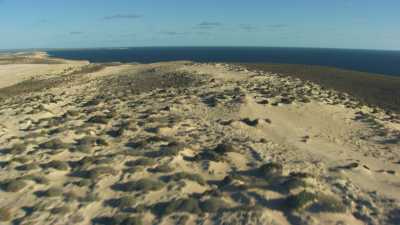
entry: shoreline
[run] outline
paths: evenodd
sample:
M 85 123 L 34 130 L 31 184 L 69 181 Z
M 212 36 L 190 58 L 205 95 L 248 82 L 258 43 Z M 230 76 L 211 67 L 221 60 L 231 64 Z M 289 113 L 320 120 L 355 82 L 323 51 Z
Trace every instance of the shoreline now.
M 93 62 L 99 63 L 111 61 L 120 61 L 124 63 L 135 61 L 141 63 L 154 63 L 164 61 L 187 60 L 202 63 L 263 63 L 277 63 L 292 64 L 315 65 L 328 66 L 351 70 L 362 71 L 372 73 L 378 73 L 393 76 L 400 76 L 400 68 L 396 63 L 400 55 L 400 51 L 376 51 L 362 50 L 340 49 L 288 48 L 277 48 L 213 47 L 167 47 L 154 48 L 131 48 L 122 50 L 114 49 L 93 49 L 71 50 L 60 50 L 48 51 L 53 55 L 60 57 L 71 59 L 87 59 Z
M 268 72 L 275 73 L 281 75 L 300 79 L 304 81 L 311 81 L 325 88 L 349 94 L 353 96 L 363 103 L 373 107 L 380 107 L 388 111 L 400 113 L 400 84 L 400 77 L 396 76 L 348 70 L 335 67 L 313 65 L 293 64 L 267 63 L 225 63 L 227 64 L 243 66 L 249 70 Z M 128 63 L 116 62 L 92 63 L 87 60 L 73 60 L 58 58 L 51 56 L 46 52 L 41 51 L 39 52 L 21 52 L 2 54 L 5 55 L 12 55 L 33 58 L 26 63 L 44 64 L 49 63 L 68 63 L 75 62 L 77 63 L 105 65 L 152 64 L 150 63 L 140 63 L 134 62 Z M 0 66 L 1 64 L 1 55 L 0 53 Z M 177 61 L 168 61 L 172 63 Z M 219 63 L 224 65 L 224 62 Z
M 239 64 L 250 70 L 257 70 L 275 73 L 279 74 L 283 76 L 287 76 L 317 83 L 323 87 L 352 95 L 362 102 L 371 106 L 376 106 L 384 108 L 389 111 L 400 112 L 400 77 L 378 74 L 348 70 L 333 67 L 329 67 L 308 65 L 284 64 Z

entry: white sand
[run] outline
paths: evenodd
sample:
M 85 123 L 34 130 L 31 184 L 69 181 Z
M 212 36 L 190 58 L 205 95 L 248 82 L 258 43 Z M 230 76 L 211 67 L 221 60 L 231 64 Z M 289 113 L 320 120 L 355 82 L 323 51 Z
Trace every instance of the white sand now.
M 225 64 L 197 64 L 186 62 L 110 66 L 88 74 L 68 75 L 89 64 L 85 62 L 65 61 L 61 64 L 12 64 L 0 65 L 0 88 L 10 87 L 27 79 L 38 80 L 65 77 L 65 81 L 33 93 L 23 93 L 2 99 L 0 110 L 0 155 L 1 168 L 0 215 L 6 225 L 19 220 L 26 224 L 83 224 L 102 223 L 119 218 L 127 223 L 127 218 L 138 218 L 145 224 L 175 224 L 184 221 L 188 224 L 395 224 L 399 221 L 400 193 L 400 152 L 400 124 L 378 109 L 374 112 L 369 108 L 346 99 L 339 100 L 336 92 L 329 93 L 316 85 L 267 73 L 256 73 Z M 165 182 L 162 187 L 152 191 L 122 190 L 118 187 L 127 182 L 137 181 L 143 178 L 149 178 Z M 182 205 L 169 214 L 158 215 L 156 204 L 191 197 L 204 213 L 194 212 L 193 205 Z M 258 168 L 269 161 L 283 165 L 282 173 L 277 177 L 261 176 Z M 182 75 L 203 81 L 198 85 L 191 84 L 181 89 L 171 88 L 170 80 Z M 21 180 L 24 176 L 33 174 L 48 179 L 44 183 L 25 179 L 23 188 L 14 192 L 8 186 L 10 181 Z M 294 206 L 290 196 L 295 196 L 303 191 L 315 193 L 317 197 L 303 206 Z M 223 210 L 211 212 L 204 209 L 204 204 L 211 196 L 224 202 Z M 221 143 L 233 146 L 233 151 L 214 155 L 215 159 L 205 153 Z M 205 183 L 190 177 L 177 180 L 168 177 L 178 172 L 197 174 Z M 41 144 L 56 138 L 68 145 L 48 149 Z M 63 194 L 53 197 L 44 196 L 40 193 L 49 188 L 59 188 Z M 45 165 L 54 160 L 67 163 L 65 170 L 50 168 Z M 142 166 L 130 166 L 128 162 L 149 157 L 151 161 Z M 105 123 L 91 123 L 87 121 L 95 115 L 106 115 Z M 124 206 L 115 206 L 115 198 L 130 197 L 131 201 Z M 289 181 L 300 181 L 306 185 L 286 190 Z M 173 74 L 154 83 L 147 79 L 155 75 Z M 85 146 L 78 141 L 85 137 L 100 139 Z M 100 167 L 107 170 L 97 177 L 87 172 Z M 330 205 L 323 200 L 326 195 L 338 201 L 337 205 Z M 170 170 L 153 172 L 159 165 L 169 165 Z M 284 92 L 295 98 L 293 102 L 285 103 Z M 221 181 L 230 174 L 236 175 L 226 185 Z M 294 178 L 293 172 L 307 173 L 304 178 Z M 47 57 L 43 52 L 28 57 Z M 15 144 L 21 144 L 25 147 L 19 152 Z M 123 132 L 115 135 L 109 133 L 119 129 Z M 37 165 L 27 170 L 24 165 Z M 301 101 L 303 97 L 311 100 L 307 103 Z M 6 210 L 10 214 L 8 219 L 5 215 Z M 341 206 L 345 209 L 336 212 Z M 147 86 L 154 90 L 148 92 Z

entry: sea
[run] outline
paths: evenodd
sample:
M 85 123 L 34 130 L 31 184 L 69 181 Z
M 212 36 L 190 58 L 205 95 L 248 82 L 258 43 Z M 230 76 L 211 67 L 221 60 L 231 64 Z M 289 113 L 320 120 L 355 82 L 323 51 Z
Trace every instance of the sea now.
M 134 47 L 130 48 L 112 48 L 90 49 L 71 49 L 47 50 L 48 54 L 51 56 L 69 59 L 88 60 L 93 63 L 106 62 L 121 62 L 125 63 L 130 62 L 149 63 L 165 61 L 188 60 L 198 62 L 262 63 L 299 64 L 327 66 L 351 70 L 395 76 L 400 76 L 400 51 L 376 50 L 337 49 L 315 48 L 299 48 L 265 47 Z

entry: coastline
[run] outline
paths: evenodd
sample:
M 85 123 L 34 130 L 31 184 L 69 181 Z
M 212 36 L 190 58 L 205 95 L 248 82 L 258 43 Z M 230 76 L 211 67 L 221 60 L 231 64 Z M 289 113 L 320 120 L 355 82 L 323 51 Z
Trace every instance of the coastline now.
M 305 65 L 283 64 L 239 64 L 251 70 L 255 70 L 266 71 L 279 74 L 283 76 L 287 76 L 313 82 L 329 89 L 333 89 L 340 92 L 344 92 L 352 95 L 365 104 L 381 107 L 389 111 L 400 112 L 400 77 L 390 76 L 380 74 L 376 74 L 347 70 L 331 67 Z
M 140 63 L 153 63 L 167 61 L 188 60 L 201 63 L 215 63 L 219 62 L 234 63 L 273 63 L 290 64 L 313 65 L 327 66 L 351 70 L 383 74 L 393 76 L 400 76 L 400 64 L 397 63 L 400 56 L 400 51 L 361 50 L 351 49 L 334 49 L 312 48 L 284 48 L 262 47 L 160 47 L 134 48 L 123 49 L 86 49 L 64 50 L 57 50 L 49 51 L 51 55 L 63 58 L 74 59 L 82 59 L 89 60 L 96 63 L 101 63 L 113 61 L 119 61 L 123 63 L 128 63 L 134 61 Z
M 400 115 L 378 107 L 370 107 L 349 94 L 322 87 L 316 83 L 290 76 L 282 76 L 284 66 L 276 68 L 257 65 L 243 65 L 219 63 L 197 63 L 188 61 L 162 62 L 148 64 L 94 63 L 57 59 L 58 63 L 46 63 L 55 60 L 41 54 L 39 62 L 36 54 L 5 58 L 0 66 L 0 141 L 0 219 L 7 225 L 23 221 L 28 223 L 77 224 L 151 224 L 178 224 L 183 221 L 187 224 L 269 224 L 292 225 L 300 222 L 318 224 L 397 224 L 400 199 L 398 193 L 400 166 Z M 344 77 L 338 84 L 348 81 Z

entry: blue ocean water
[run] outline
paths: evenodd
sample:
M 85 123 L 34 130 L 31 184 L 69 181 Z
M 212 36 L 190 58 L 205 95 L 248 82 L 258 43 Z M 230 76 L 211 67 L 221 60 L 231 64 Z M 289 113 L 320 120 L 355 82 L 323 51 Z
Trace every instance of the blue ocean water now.
M 46 51 L 52 56 L 70 59 L 75 59 L 88 60 L 92 62 L 131 62 L 148 63 L 164 61 L 189 60 L 199 62 L 232 62 L 255 63 L 271 63 L 300 64 L 330 66 L 345 69 L 396 76 L 400 76 L 400 51 L 368 50 L 338 49 L 306 48 L 287 48 L 265 47 L 137 47 L 133 48 L 95 49 L 55 50 Z

